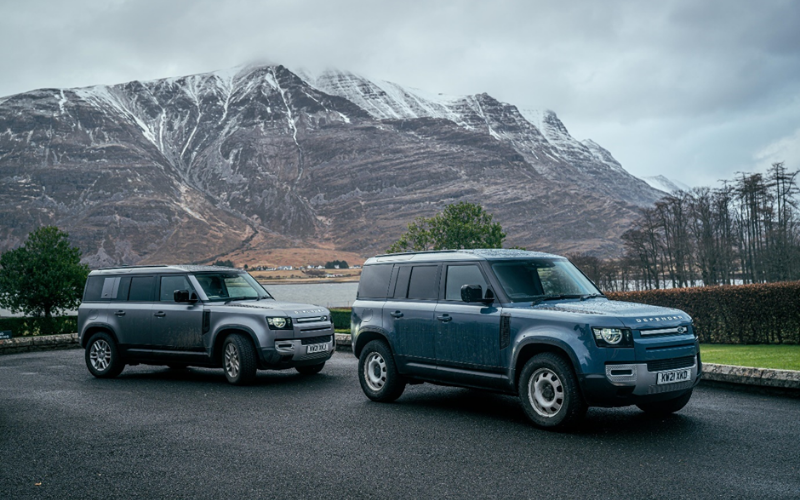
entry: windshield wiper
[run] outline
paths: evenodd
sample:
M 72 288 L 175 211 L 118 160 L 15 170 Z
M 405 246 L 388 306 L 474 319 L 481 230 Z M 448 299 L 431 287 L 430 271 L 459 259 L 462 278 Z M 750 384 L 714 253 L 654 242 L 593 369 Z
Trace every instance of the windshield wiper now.
M 585 295 L 573 294 L 559 294 L 555 295 L 547 295 L 535 296 L 533 299 L 532 306 L 538 304 L 543 301 L 555 300 L 568 299 L 583 298 Z
M 594 298 L 605 297 L 605 295 L 601 293 L 594 293 L 590 294 L 586 294 L 581 296 L 581 299 L 582 301 L 588 299 Z
M 234 297 L 226 300 L 225 304 L 227 304 L 232 301 L 246 300 L 250 300 L 254 298 L 252 297 Z

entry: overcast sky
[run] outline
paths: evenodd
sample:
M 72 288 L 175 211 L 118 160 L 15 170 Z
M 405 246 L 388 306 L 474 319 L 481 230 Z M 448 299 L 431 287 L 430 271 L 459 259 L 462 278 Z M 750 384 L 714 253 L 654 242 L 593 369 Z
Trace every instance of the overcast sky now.
M 73 87 L 194 74 L 261 60 L 311 69 L 334 67 L 435 92 L 462 94 L 486 93 L 522 108 L 547 108 L 556 112 L 576 139 L 591 138 L 609 150 L 627 170 L 637 176 L 664 175 L 693 186 L 714 185 L 738 171 L 761 171 L 772 162 L 785 161 L 790 170 L 800 169 L 800 0 L 575 1 L 489 0 L 480 1 L 276 0 L 253 1 L 237 0 L 0 0 L 0 96 L 46 87 Z

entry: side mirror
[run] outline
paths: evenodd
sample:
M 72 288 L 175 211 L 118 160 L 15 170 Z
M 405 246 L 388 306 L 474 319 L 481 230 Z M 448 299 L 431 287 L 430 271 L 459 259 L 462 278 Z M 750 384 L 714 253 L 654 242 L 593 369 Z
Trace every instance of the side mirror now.
M 198 295 L 194 292 L 189 292 L 189 290 L 175 290 L 173 296 L 174 301 L 177 303 L 193 303 L 198 301 Z
M 481 285 L 463 285 L 461 288 L 461 295 L 462 301 L 470 303 L 475 302 L 479 302 L 483 300 L 483 293 Z

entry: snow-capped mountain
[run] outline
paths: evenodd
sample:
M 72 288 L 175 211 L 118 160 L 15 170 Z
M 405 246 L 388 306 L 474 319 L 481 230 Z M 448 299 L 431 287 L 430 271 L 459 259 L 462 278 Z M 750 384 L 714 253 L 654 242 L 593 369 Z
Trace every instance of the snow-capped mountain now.
M 470 96 L 440 96 L 335 70 L 313 75 L 276 65 L 261 65 L 177 78 L 74 89 L 41 89 L 0 99 L 0 251 L 19 245 L 30 230 L 42 224 L 55 224 L 70 232 L 92 266 L 125 263 L 203 261 L 238 251 L 315 246 L 373 254 L 386 249 L 415 217 L 432 215 L 448 203 L 463 200 L 482 203 L 503 225 L 509 244 L 565 253 L 583 251 L 614 255 L 620 248 L 618 237 L 628 226 L 637 205 L 649 205 L 663 194 L 627 173 L 608 151 L 591 141 L 576 141 L 553 112 L 521 111 L 486 94 Z

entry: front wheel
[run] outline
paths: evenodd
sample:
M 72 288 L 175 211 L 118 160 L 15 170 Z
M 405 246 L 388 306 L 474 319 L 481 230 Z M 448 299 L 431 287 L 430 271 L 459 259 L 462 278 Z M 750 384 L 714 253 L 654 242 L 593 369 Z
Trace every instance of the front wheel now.
M 85 360 L 87 367 L 92 375 L 98 378 L 112 378 L 118 376 L 123 370 L 125 366 L 118 351 L 116 344 L 113 339 L 109 334 L 101 332 L 92 336 L 86 348 L 85 355 Z
M 667 400 L 647 403 L 638 403 L 636 406 L 643 411 L 647 413 L 664 415 L 674 413 L 684 408 L 689 401 L 692 395 L 693 390 L 690 390 L 679 397 Z
M 526 363 L 520 376 L 518 392 L 524 410 L 529 418 L 535 425 L 545 428 L 567 428 L 573 426 L 582 419 L 586 412 L 587 407 L 580 394 L 576 378 L 569 363 L 560 356 L 553 353 L 543 353 L 535 356 Z
M 296 371 L 303 375 L 311 375 L 319 373 L 324 367 L 325 363 L 324 362 L 319 364 L 302 366 L 295 367 Z
M 363 391 L 369 399 L 379 402 L 392 402 L 401 396 L 406 386 L 406 381 L 397 371 L 390 348 L 383 340 L 373 340 L 364 347 L 359 358 L 359 379 Z
M 223 344 L 223 368 L 228 382 L 234 385 L 244 385 L 248 384 L 254 380 L 256 375 L 257 369 L 256 354 L 250 340 L 239 334 L 234 334 L 227 337 Z

